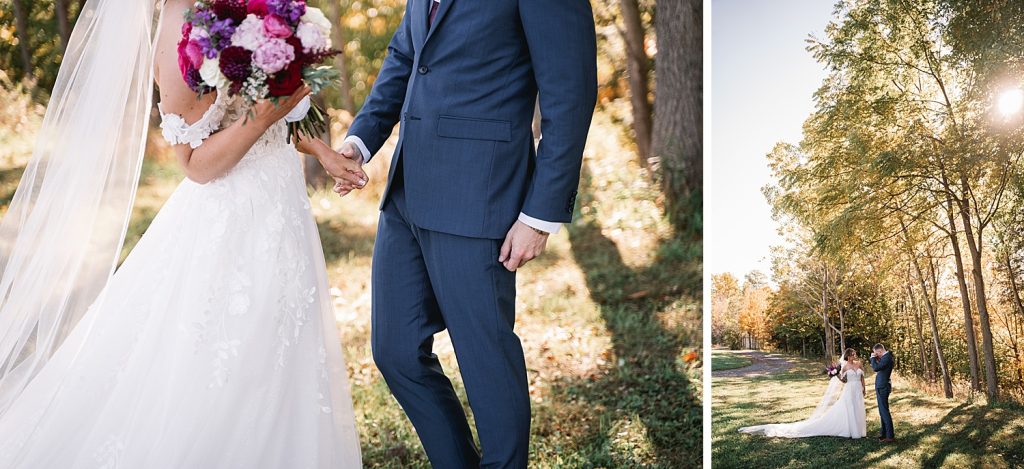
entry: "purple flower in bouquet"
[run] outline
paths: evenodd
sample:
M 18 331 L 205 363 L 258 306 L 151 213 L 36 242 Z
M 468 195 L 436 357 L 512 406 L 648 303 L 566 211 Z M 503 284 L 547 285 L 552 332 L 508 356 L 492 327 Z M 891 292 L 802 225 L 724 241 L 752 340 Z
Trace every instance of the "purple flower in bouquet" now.
M 835 364 L 832 364 L 825 367 L 825 371 L 826 375 L 830 378 L 837 377 L 840 371 L 840 367 Z
M 218 45 L 224 44 L 218 48 L 222 49 L 230 44 L 230 38 L 234 33 L 236 26 L 231 19 L 216 20 L 210 27 L 209 32 L 210 36 L 217 39 Z
M 183 75 L 184 80 L 189 88 L 198 93 L 205 91 L 205 87 L 204 82 L 199 72 L 196 68 L 189 67 Z
M 192 15 L 192 22 L 195 28 L 201 28 L 208 27 L 216 18 L 215 14 L 211 11 L 203 7 L 198 7 Z
M 300 18 L 306 13 L 306 3 L 302 0 L 267 0 L 266 3 L 269 13 L 280 17 L 286 20 L 293 26 L 297 25 Z

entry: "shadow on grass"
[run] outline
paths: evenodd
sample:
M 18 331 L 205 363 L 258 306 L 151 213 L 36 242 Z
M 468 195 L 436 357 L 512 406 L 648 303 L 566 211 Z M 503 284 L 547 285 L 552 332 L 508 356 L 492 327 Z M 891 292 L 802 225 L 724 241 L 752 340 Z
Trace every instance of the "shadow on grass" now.
M 556 385 L 556 393 L 567 393 L 570 400 L 581 401 L 596 413 L 602 424 L 577 437 L 579 445 L 604 449 L 596 454 L 609 460 L 589 460 L 595 466 L 621 467 L 653 464 L 658 467 L 700 467 L 702 451 L 701 403 L 688 376 L 683 373 L 682 348 L 700 346 L 699 330 L 684 324 L 673 328 L 660 320 L 657 314 L 667 308 L 696 308 L 696 319 L 699 324 L 701 284 L 700 240 L 673 239 L 661 244 L 653 265 L 635 270 L 625 264 L 614 241 L 606 237 L 594 220 L 568 226 L 573 258 L 584 272 L 591 298 L 599 306 L 602 317 L 611 334 L 617 362 L 597 378 L 568 380 Z M 654 454 L 654 461 L 629 459 L 631 455 L 609 454 L 615 436 L 605 424 L 624 419 L 638 419 L 643 423 Z M 587 198 L 590 188 L 586 172 L 583 178 L 586 186 L 581 196 Z M 647 291 L 640 299 L 633 293 Z

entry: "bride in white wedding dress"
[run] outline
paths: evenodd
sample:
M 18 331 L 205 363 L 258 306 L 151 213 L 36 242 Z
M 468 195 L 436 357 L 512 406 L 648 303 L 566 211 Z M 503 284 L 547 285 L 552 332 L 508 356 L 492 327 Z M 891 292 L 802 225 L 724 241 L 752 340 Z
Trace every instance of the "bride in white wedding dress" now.
M 264 103 L 252 109 L 223 95 L 199 101 L 178 77 L 174 46 L 187 0 L 168 0 L 154 51 L 165 133 L 189 175 L 168 200 L 140 241 L 64 340 L 20 386 L 8 375 L 0 388 L 4 400 L 0 415 L 0 468 L 360 468 L 360 448 L 317 226 L 312 216 L 297 148 L 287 142 L 287 127 L 283 118 L 309 91 L 302 89 L 278 107 Z M 89 21 L 110 21 L 126 3 L 90 0 Z M 330 156 L 324 143 L 305 139 L 298 144 L 304 151 Z M 348 166 L 348 179 L 358 185 L 365 176 Z M 45 319 L 35 326 L 35 336 L 46 330 Z M 344 165 L 348 160 L 340 156 L 329 164 Z M 34 357 L 35 349 L 21 352 L 22 357 Z M 15 267 L 9 259 L 5 279 Z
M 770 437 L 797 438 L 820 436 L 831 436 L 851 438 L 862 438 L 866 436 L 865 386 L 862 365 L 854 349 L 847 349 L 841 361 L 842 365 L 839 375 L 846 385 L 840 385 L 840 378 L 834 378 L 820 405 L 810 418 L 799 422 L 761 425 L 739 428 L 740 433 L 759 434 Z M 838 400 L 833 401 L 832 392 L 842 386 Z

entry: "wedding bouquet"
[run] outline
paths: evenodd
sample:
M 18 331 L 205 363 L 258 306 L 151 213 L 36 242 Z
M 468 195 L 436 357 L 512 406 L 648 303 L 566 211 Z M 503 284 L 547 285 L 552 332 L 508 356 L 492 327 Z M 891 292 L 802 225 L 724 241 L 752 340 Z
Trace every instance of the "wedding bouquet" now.
M 838 376 L 841 370 L 841 368 L 836 364 L 832 364 L 825 367 L 825 372 L 829 379 L 833 378 Z
M 245 98 L 250 104 L 263 99 L 276 100 L 289 96 L 306 83 L 315 95 L 339 76 L 338 71 L 321 63 L 338 52 L 331 45 L 331 23 L 320 9 L 307 6 L 304 0 L 197 0 L 186 13 L 178 48 L 178 60 L 183 78 L 190 88 L 201 95 L 212 91 Z M 298 133 L 313 135 L 326 131 L 325 111 L 314 104 L 303 120 L 289 124 L 289 136 L 293 138 Z

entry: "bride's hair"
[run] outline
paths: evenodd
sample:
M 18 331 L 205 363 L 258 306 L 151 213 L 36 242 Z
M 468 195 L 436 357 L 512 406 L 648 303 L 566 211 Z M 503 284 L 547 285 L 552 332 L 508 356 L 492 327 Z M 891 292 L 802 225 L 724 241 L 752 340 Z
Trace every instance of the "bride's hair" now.
M 842 360 L 847 361 L 849 361 L 851 355 L 856 353 L 854 348 L 847 348 L 844 352 L 843 357 L 842 355 Z

